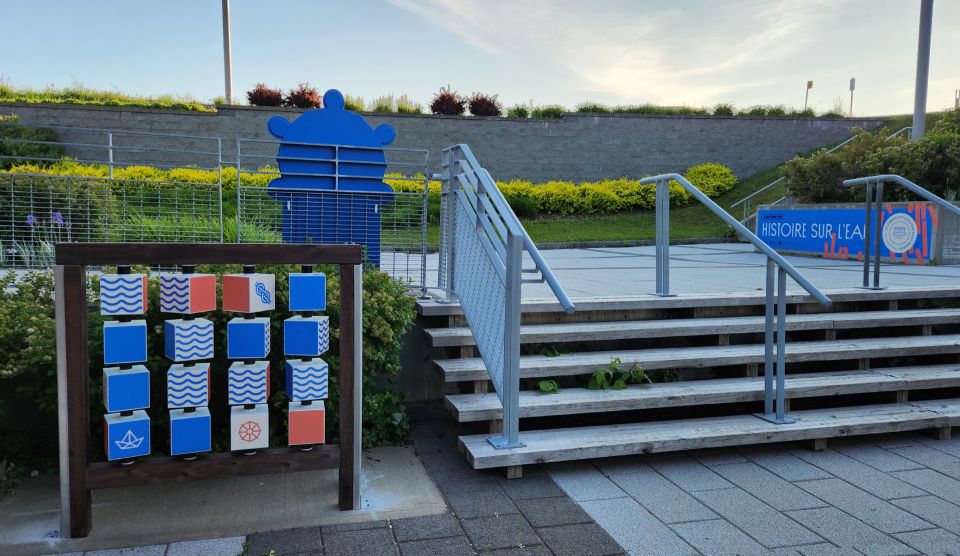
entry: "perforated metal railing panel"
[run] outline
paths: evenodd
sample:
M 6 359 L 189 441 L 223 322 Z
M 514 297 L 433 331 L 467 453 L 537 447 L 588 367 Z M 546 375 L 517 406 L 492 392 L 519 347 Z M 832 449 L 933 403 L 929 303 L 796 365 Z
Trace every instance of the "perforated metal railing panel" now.
M 499 397 L 503 399 L 504 371 L 504 328 L 505 286 L 500 272 L 488 255 L 487 249 L 481 243 L 482 239 L 475 229 L 476 217 L 464 203 L 457 200 L 455 244 L 457 255 L 454 259 L 454 289 L 458 294 L 462 310 L 474 336 L 482 358 Z

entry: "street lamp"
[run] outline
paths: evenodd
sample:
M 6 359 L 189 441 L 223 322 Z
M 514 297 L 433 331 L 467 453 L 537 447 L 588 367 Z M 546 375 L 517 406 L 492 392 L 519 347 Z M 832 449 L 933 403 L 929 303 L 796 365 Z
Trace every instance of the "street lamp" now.
M 813 86 L 813 82 L 812 80 L 808 80 L 807 82 L 805 94 L 804 107 L 804 111 L 808 110 L 807 109 L 809 93 Z
M 933 0 L 922 0 L 919 29 L 914 109 L 911 139 L 919 138 L 924 134 L 930 52 Z
M 227 105 L 232 105 L 232 67 L 230 37 L 230 23 L 229 0 L 222 0 L 223 37 L 224 57 L 225 89 L 225 97 Z
M 850 94 L 849 117 L 853 117 L 853 99 L 855 87 L 855 79 L 853 76 L 850 80 L 849 88 Z

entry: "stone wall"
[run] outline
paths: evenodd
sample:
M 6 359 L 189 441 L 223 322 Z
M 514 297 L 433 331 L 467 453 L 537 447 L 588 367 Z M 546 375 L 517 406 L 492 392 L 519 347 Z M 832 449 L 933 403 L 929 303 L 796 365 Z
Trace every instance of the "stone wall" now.
M 807 151 L 847 138 L 854 127 L 869 129 L 882 125 L 882 119 L 775 118 L 666 116 L 615 114 L 566 114 L 558 119 L 491 118 L 369 113 L 367 117 L 372 124 L 389 123 L 397 129 L 396 147 L 429 148 L 434 169 L 438 163 L 440 150 L 455 143 L 467 143 L 496 179 L 525 179 L 536 181 L 559 179 L 577 181 L 626 176 L 636 177 L 664 172 L 681 172 L 692 165 L 707 162 L 722 162 L 742 178 Z M 222 139 L 222 156 L 225 161 L 236 161 L 236 139 L 271 139 L 266 127 L 267 120 L 278 113 L 292 119 L 300 111 L 245 107 L 220 109 L 209 113 L 162 110 L 42 104 L 0 103 L 0 114 L 17 114 L 23 124 L 37 126 L 52 125 L 218 137 Z M 119 135 L 114 138 L 115 160 L 163 165 L 193 164 L 203 166 L 217 163 L 215 140 L 156 139 Z M 103 132 L 62 132 L 63 141 L 106 144 Z M 106 160 L 106 148 L 68 148 L 69 155 L 92 160 Z M 244 145 L 244 152 L 258 148 L 265 158 L 255 163 L 270 163 L 271 145 Z M 164 150 L 176 150 L 203 153 L 192 155 Z

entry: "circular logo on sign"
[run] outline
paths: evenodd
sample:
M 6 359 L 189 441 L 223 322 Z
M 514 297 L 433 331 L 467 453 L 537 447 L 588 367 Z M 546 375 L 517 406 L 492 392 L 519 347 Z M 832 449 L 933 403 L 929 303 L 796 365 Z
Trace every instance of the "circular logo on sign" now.
M 898 254 L 903 253 L 912 248 L 916 240 L 918 233 L 916 222 L 911 216 L 905 213 L 896 213 L 886 218 L 882 231 L 882 236 L 884 244 L 891 253 Z
M 258 439 L 261 433 L 261 428 L 259 424 L 253 421 L 247 421 L 241 425 L 238 431 L 238 434 L 241 440 L 248 442 L 252 442 Z

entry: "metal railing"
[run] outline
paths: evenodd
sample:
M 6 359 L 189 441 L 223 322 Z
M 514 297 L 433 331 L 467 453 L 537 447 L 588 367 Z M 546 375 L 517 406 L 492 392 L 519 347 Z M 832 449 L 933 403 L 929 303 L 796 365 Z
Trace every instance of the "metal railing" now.
M 743 206 L 743 217 L 740 222 L 743 223 L 749 219 L 752 206 L 752 200 L 756 197 L 772 188 L 786 179 L 784 175 L 734 203 L 729 207 L 732 209 L 741 205 Z M 831 154 L 838 151 L 860 136 L 860 134 L 855 134 L 837 145 L 826 151 L 826 154 Z M 904 127 L 887 136 L 886 139 L 891 139 L 901 134 L 911 132 L 913 127 Z M 769 204 L 774 205 L 780 204 L 788 198 L 784 196 Z
M 880 289 L 880 265 L 882 241 L 884 235 L 882 202 L 884 183 L 889 182 L 900 185 L 955 215 L 960 216 L 960 208 L 918 185 L 898 175 L 891 175 L 887 174 L 845 180 L 842 186 L 847 187 L 865 185 L 865 217 L 863 258 L 864 262 L 862 287 L 866 289 Z M 870 285 L 870 278 L 871 240 L 874 240 L 873 253 L 873 286 Z M 875 205 L 875 216 L 873 212 L 872 205 Z
M 573 312 L 575 308 L 490 175 L 479 163 L 467 145 L 459 144 L 443 150 L 441 159 L 443 178 L 440 272 L 441 287 L 446 290 L 448 300 L 458 299 L 483 361 L 503 407 L 502 434 L 487 439 L 497 448 L 522 447 L 519 436 L 519 412 L 521 287 L 523 283 L 546 282 L 566 312 Z M 535 265 L 527 270 L 522 267 L 524 250 Z M 523 274 L 539 274 L 537 279 L 524 279 Z
M 775 424 L 791 423 L 795 420 L 785 414 L 784 391 L 785 378 L 786 288 L 786 279 L 788 275 L 824 306 L 831 306 L 831 300 L 770 246 L 743 225 L 682 176 L 674 173 L 642 178 L 641 184 L 656 183 L 656 296 L 671 296 L 669 289 L 669 185 L 672 180 L 677 182 L 721 219 L 751 243 L 767 257 L 766 276 L 764 379 L 765 383 L 764 412 L 756 415 Z M 773 343 L 774 329 L 776 333 L 776 391 L 774 408 Z M 776 277 L 776 325 L 774 328 L 774 283 Z

